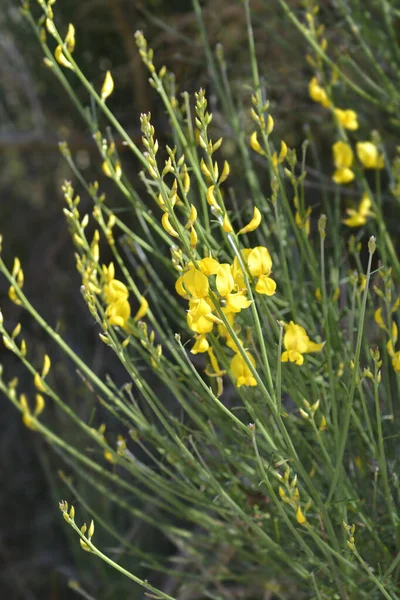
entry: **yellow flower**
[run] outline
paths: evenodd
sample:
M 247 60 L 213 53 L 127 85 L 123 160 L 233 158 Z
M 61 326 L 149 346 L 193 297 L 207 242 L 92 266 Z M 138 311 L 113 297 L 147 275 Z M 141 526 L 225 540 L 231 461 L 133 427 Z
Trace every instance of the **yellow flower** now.
M 284 162 L 285 158 L 286 158 L 288 149 L 286 144 L 282 139 L 281 144 L 281 146 L 279 155 L 278 157 L 277 152 L 274 152 L 272 156 L 272 163 L 274 167 L 276 167 L 283 162 Z
M 249 223 L 238 232 L 238 235 L 248 233 L 253 231 L 258 228 L 261 222 L 262 218 L 262 217 L 261 213 L 257 207 L 254 207 L 253 217 Z
M 208 276 L 211 275 L 215 275 L 217 272 L 219 266 L 219 262 L 217 260 L 210 257 L 206 257 L 199 261 L 198 265 L 201 272 Z
M 112 93 L 114 89 L 114 82 L 110 71 L 108 70 L 106 73 L 104 81 L 101 90 L 101 97 L 104 102 Z
M 343 128 L 350 130 L 358 130 L 358 117 L 355 111 L 349 109 L 345 110 L 339 109 L 335 109 L 334 111 L 337 119 Z
M 351 169 L 347 168 L 339 168 L 341 169 L 336 169 L 332 177 L 333 181 L 338 184 L 344 184 L 349 183 L 353 180 L 355 176 L 353 171 Z
M 309 86 L 309 94 L 312 99 L 316 102 L 320 103 L 323 107 L 330 108 L 330 102 L 326 93 L 324 89 L 319 85 L 316 77 L 311 79 Z
M 216 286 L 218 291 L 220 295 L 224 297 L 228 295 L 232 290 L 234 286 L 234 281 L 231 270 L 231 266 L 227 263 L 219 265 L 216 276 Z
M 348 168 L 352 166 L 354 156 L 350 145 L 342 141 L 339 141 L 334 144 L 332 148 L 333 150 L 334 164 L 336 168 Z
M 251 305 L 251 301 L 247 299 L 244 292 L 240 291 L 241 292 L 231 293 L 226 296 L 226 301 L 225 312 L 230 313 L 238 313 L 242 310 L 247 308 Z
M 398 351 L 393 355 L 392 360 L 392 365 L 395 371 L 395 372 L 400 373 L 400 351 Z
M 341 184 L 348 183 L 354 179 L 354 174 L 350 167 L 352 166 L 354 156 L 351 147 L 347 144 L 341 141 L 337 141 L 332 147 L 333 151 L 334 164 L 336 168 L 332 178 L 335 183 Z
M 231 373 L 236 380 L 237 387 L 241 387 L 242 385 L 249 386 L 257 386 L 257 381 L 253 376 L 250 369 L 241 354 L 237 353 L 233 358 L 230 364 L 230 369 Z M 250 361 L 255 368 L 255 359 L 249 352 L 245 352 Z
M 194 299 L 189 301 L 189 309 L 187 315 L 187 321 L 189 328 L 196 333 L 202 334 L 209 333 L 212 331 L 214 323 L 219 322 L 219 320 L 212 312 L 214 307 L 209 299 L 200 298 L 202 299 Z
M 105 300 L 108 305 L 119 300 L 127 300 L 129 296 L 129 291 L 124 283 L 116 279 L 113 279 L 104 286 L 103 291 Z
M 148 311 L 149 307 L 148 301 L 142 295 L 139 308 L 135 315 L 134 314 L 133 320 L 136 322 L 144 318 L 146 315 Z
M 255 289 L 257 293 L 263 294 L 269 296 L 275 295 L 276 289 L 276 282 L 270 277 L 264 274 L 261 274 L 258 279 Z
M 263 149 L 258 141 L 257 132 L 258 131 L 254 131 L 250 138 L 250 145 L 253 150 L 259 154 L 265 157 L 266 153 Z
M 299 524 L 304 525 L 306 524 L 307 520 L 302 511 L 300 507 L 301 506 L 298 506 L 296 514 L 296 519 Z
M 209 344 L 205 335 L 206 334 L 201 334 L 197 336 L 196 335 L 196 339 L 195 343 L 190 352 L 193 354 L 202 353 L 207 352 L 209 348 Z
M 259 246 L 252 249 L 248 255 L 247 260 L 248 267 L 250 272 L 253 277 L 258 277 L 265 274 L 270 274 L 272 267 L 272 260 L 269 252 L 267 248 L 263 246 Z
M 360 161 L 366 169 L 384 169 L 384 160 L 383 155 L 379 155 L 378 148 L 371 142 L 358 142 L 356 146 L 357 154 Z
M 347 214 L 349 215 L 348 218 L 344 219 L 343 223 L 350 227 L 359 227 L 363 225 L 367 222 L 367 218 L 372 215 L 370 211 L 371 205 L 371 200 L 368 194 L 364 194 L 357 210 L 353 209 L 346 209 Z
M 298 365 L 302 365 L 304 361 L 303 353 L 317 352 L 322 350 L 324 343 L 318 344 L 311 341 L 305 330 L 302 326 L 298 325 L 291 321 L 289 325 L 285 325 L 286 331 L 283 340 L 283 342 L 285 349 L 281 357 L 281 362 L 294 362 Z
M 194 298 L 204 298 L 208 295 L 209 289 L 209 283 L 207 277 L 203 273 L 196 269 L 190 269 L 182 276 L 182 282 L 187 292 Z
M 108 319 L 110 325 L 119 327 L 123 328 L 127 325 L 130 315 L 130 305 L 127 299 L 119 299 L 114 302 L 108 305 L 106 311 L 106 315 Z
M 219 377 L 223 376 L 226 372 L 226 371 L 220 369 L 217 359 L 212 348 L 210 346 L 207 351 L 209 356 L 212 368 L 213 368 L 213 372 L 210 372 L 207 368 L 206 370 L 206 374 L 213 377 Z

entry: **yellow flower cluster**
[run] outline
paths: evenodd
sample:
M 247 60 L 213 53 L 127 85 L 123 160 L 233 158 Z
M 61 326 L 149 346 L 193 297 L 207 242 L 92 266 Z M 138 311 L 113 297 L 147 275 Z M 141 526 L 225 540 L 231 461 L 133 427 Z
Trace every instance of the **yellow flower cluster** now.
M 210 278 L 214 277 L 215 287 L 221 309 L 232 328 L 236 332 L 234 319 L 237 314 L 250 306 L 251 302 L 247 297 L 248 292 L 243 272 L 237 256 L 232 264 L 222 263 L 211 257 L 206 257 L 198 261 L 196 266 L 190 261 L 186 270 L 178 279 L 175 286 L 177 293 L 189 301 L 189 308 L 187 314 L 187 322 L 189 327 L 195 334 L 195 343 L 191 351 L 194 354 L 207 352 L 216 375 L 222 375 L 207 337 L 217 325 L 218 334 L 225 339 L 226 345 L 234 351 L 235 355 L 231 363 L 231 372 L 235 378 L 238 386 L 243 385 L 256 385 L 256 380 L 252 377 L 250 368 L 239 351 L 238 347 L 221 318 L 217 317 L 215 305 L 211 297 Z M 255 287 L 256 292 L 262 294 L 270 296 L 274 294 L 276 289 L 276 282 L 270 277 L 272 269 L 272 260 L 267 248 L 262 246 L 242 250 L 243 259 L 251 276 L 257 280 Z M 255 365 L 255 361 L 251 354 L 246 353 L 251 364 Z
M 103 280 L 103 294 L 106 305 L 106 315 L 110 325 L 119 327 L 125 329 L 127 328 L 129 319 L 131 315 L 131 310 L 129 300 L 129 290 L 123 282 L 115 278 L 115 271 L 114 264 L 111 262 L 107 268 L 106 264 L 102 266 Z M 146 299 L 142 297 L 139 309 L 133 318 L 134 322 L 140 321 L 146 315 L 149 307 Z
M 332 146 L 333 152 L 334 164 L 336 169 L 332 178 L 335 183 L 341 184 L 345 184 L 350 182 L 354 179 L 355 175 L 351 168 L 354 160 L 354 154 L 351 147 L 347 142 L 339 141 Z M 367 169 L 380 169 L 384 168 L 384 159 L 382 154 L 380 154 L 376 145 L 371 142 L 358 142 L 356 145 L 357 156 L 362 166 Z

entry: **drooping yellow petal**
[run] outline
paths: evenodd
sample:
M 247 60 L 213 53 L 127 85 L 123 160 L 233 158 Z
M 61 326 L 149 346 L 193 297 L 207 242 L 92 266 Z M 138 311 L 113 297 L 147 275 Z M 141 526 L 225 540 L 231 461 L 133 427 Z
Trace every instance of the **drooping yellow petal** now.
M 205 334 L 201 334 L 197 336 L 196 337 L 196 341 L 194 345 L 190 351 L 193 354 L 203 353 L 208 351 L 209 347 L 209 343 L 208 342 Z
M 44 357 L 43 365 L 42 370 L 42 378 L 44 378 L 46 377 L 50 370 L 51 365 L 51 361 L 48 355 L 46 354 Z
M 262 217 L 261 213 L 257 207 L 254 207 L 253 217 L 249 223 L 238 232 L 238 235 L 248 233 L 253 231 L 257 228 L 258 228 L 261 222 L 262 218 Z
M 148 302 L 144 296 L 141 296 L 140 306 L 133 318 L 134 322 L 136 322 L 144 318 L 148 312 L 149 306 Z
M 67 36 L 66 34 L 65 42 L 67 46 L 69 53 L 70 51 L 71 55 L 75 48 L 75 29 L 74 25 L 70 23 L 68 27 Z
M 258 279 L 255 289 L 257 293 L 265 295 L 270 296 L 274 295 L 276 291 L 276 282 L 270 277 L 266 275 L 261 274 Z
M 267 121 L 267 134 L 270 135 L 268 134 L 272 133 L 274 126 L 274 120 L 273 118 L 269 113 Z
M 104 102 L 112 93 L 114 89 L 114 82 L 110 71 L 108 70 L 106 73 L 104 81 L 101 90 L 101 97 Z
M 190 245 L 192 249 L 196 248 L 196 247 L 198 240 L 198 236 L 196 231 L 194 227 L 191 227 L 190 234 Z
M 266 153 L 263 149 L 258 141 L 257 131 L 254 131 L 251 136 L 250 139 L 250 145 L 253 150 L 259 154 L 266 157 Z
M 301 525 L 305 525 L 307 521 L 307 520 L 302 511 L 300 506 L 298 506 L 296 513 L 296 518 L 297 522 Z
M 63 53 L 63 50 L 62 45 L 58 45 L 55 50 L 54 55 L 58 63 L 62 66 L 66 68 L 72 69 L 72 65 L 67 59 Z
M 192 204 L 191 205 L 190 212 L 188 220 L 186 225 L 185 226 L 186 229 L 191 229 L 197 219 L 197 211 L 196 207 Z
M 164 229 L 167 233 L 173 237 L 179 237 L 179 235 L 175 229 L 174 229 L 169 220 L 169 215 L 166 211 L 162 216 L 161 221 L 162 225 Z
M 45 407 L 45 401 L 44 397 L 40 394 L 36 394 L 35 399 L 35 405 L 34 416 L 36 417 L 40 415 L 43 411 Z
M 223 220 L 223 224 L 222 226 L 223 230 L 227 233 L 231 233 L 233 230 L 232 226 L 231 224 L 227 213 L 226 212 Z
M 206 193 L 206 198 L 209 205 L 217 209 L 219 209 L 219 206 L 215 197 L 214 192 L 215 186 L 213 185 L 211 185 L 208 189 Z

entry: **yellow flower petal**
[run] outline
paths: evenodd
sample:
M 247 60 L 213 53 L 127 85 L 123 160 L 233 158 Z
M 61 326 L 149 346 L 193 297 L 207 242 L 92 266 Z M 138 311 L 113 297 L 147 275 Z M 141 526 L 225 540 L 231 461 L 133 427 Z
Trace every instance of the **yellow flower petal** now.
M 141 296 L 140 306 L 137 312 L 134 316 L 133 319 L 135 323 L 145 317 L 148 311 L 149 307 L 149 306 L 148 302 L 144 296 Z
M 108 70 L 106 73 L 104 81 L 101 90 L 101 97 L 104 102 L 112 93 L 114 89 L 114 82 L 110 71 Z
M 258 228 L 261 222 L 262 218 L 262 217 L 261 213 L 257 207 L 254 207 L 253 217 L 249 223 L 238 232 L 238 235 L 248 233 L 253 231 Z

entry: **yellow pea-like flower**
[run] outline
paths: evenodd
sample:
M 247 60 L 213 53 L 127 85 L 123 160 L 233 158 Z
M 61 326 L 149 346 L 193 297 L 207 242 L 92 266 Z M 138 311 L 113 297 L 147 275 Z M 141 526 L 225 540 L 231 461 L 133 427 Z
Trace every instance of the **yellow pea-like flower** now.
M 169 220 L 169 216 L 167 212 L 165 212 L 162 217 L 161 220 L 162 225 L 164 229 L 167 233 L 173 237 L 179 237 L 179 235 L 175 229 L 174 229 Z
M 266 156 L 266 152 L 264 150 L 261 146 L 258 140 L 257 131 L 254 131 L 251 136 L 250 139 L 250 145 L 252 149 L 260 155 L 262 156 Z
M 101 90 L 101 97 L 104 102 L 112 93 L 114 89 L 114 82 L 110 71 L 108 70 L 106 73 L 104 81 Z
M 72 69 L 72 64 L 67 59 L 63 53 L 63 50 L 62 45 L 58 45 L 55 50 L 54 55 L 58 63 L 62 66 L 66 68 Z
M 143 295 L 140 302 L 140 306 L 137 312 L 134 316 L 133 318 L 134 322 L 136 322 L 142 319 L 146 316 L 147 313 L 149 308 L 149 304 L 145 297 Z
M 305 516 L 302 511 L 300 506 L 298 506 L 296 513 L 296 518 L 297 522 L 301 525 L 305 525 L 307 521 L 306 517 Z
M 206 198 L 209 205 L 217 209 L 219 209 L 219 206 L 216 200 L 214 193 L 215 186 L 213 185 L 211 185 L 208 189 L 206 193 Z
M 253 217 L 249 223 L 238 232 L 238 235 L 248 233 L 253 231 L 258 228 L 261 223 L 262 217 L 261 213 L 257 207 L 254 207 Z

